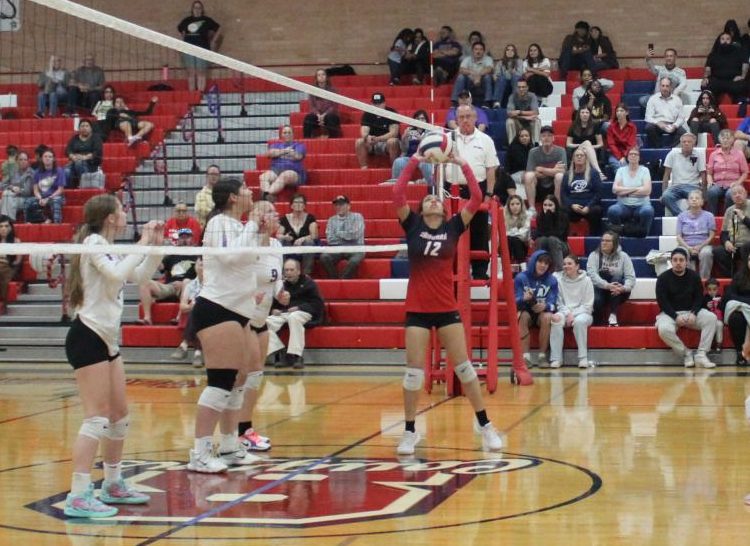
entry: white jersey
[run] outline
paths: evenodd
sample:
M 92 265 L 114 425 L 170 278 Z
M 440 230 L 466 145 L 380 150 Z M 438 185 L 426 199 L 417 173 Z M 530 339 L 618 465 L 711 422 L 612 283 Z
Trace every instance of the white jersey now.
M 126 281 L 140 284 L 151 278 L 161 261 L 161 255 L 146 256 L 134 254 L 125 256 L 105 254 L 81 255 L 80 265 L 84 296 L 82 305 L 75 310 L 79 319 L 106 342 L 111 357 L 119 351 L 119 339 L 123 302 L 123 288 Z M 84 239 L 83 245 L 106 245 L 111 244 L 99 234 L 92 234 Z
M 258 260 L 253 268 L 257 281 L 256 294 L 262 294 L 263 298 L 259 304 L 256 299 L 256 307 L 254 312 L 250 319 L 250 324 L 256 328 L 260 328 L 264 326 L 273 302 L 274 296 L 280 292 L 283 288 L 282 270 L 283 266 L 283 256 L 280 254 L 264 254 L 258 256 Z M 269 248 L 281 249 L 283 245 L 276 239 L 272 237 L 269 241 Z
M 236 313 L 248 318 L 252 316 L 255 306 L 254 294 L 257 286 L 256 276 L 252 268 L 260 257 L 255 254 L 228 254 L 218 256 L 204 255 L 204 280 L 200 296 Z M 241 248 L 258 246 L 258 227 L 254 222 L 248 222 L 244 225 L 240 221 L 223 214 L 219 214 L 211 219 L 206 225 L 203 243 L 205 247 Z

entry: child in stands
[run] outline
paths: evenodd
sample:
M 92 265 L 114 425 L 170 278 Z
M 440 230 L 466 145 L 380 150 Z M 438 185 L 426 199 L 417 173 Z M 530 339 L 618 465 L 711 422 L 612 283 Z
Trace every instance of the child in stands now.
M 721 352 L 722 349 L 724 325 L 723 320 L 723 312 L 720 306 L 721 298 L 719 282 L 714 278 L 709 278 L 706 282 L 705 304 L 706 308 L 716 316 L 717 323 L 714 343 L 716 352 Z

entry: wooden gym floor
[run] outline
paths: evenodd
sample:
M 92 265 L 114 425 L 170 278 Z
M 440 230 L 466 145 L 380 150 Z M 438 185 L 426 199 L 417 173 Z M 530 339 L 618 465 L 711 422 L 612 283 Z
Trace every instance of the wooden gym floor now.
M 54 545 L 247 544 L 338 546 L 403 545 L 681 545 L 742 545 L 750 534 L 750 510 L 742 501 L 750 489 L 749 425 L 744 415 L 744 401 L 750 389 L 746 376 L 733 367 L 688 371 L 678 367 L 536 370 L 536 385 L 524 388 L 510 386 L 504 374 L 497 393 L 486 397 L 488 414 L 507 435 L 507 450 L 501 454 L 484 453 L 472 429 L 472 411 L 464 398 L 447 399 L 438 391 L 422 396 L 417 428 L 425 435 L 415 459 L 396 458 L 394 447 L 402 429 L 400 369 L 392 367 L 359 368 L 309 367 L 302 373 L 267 374 L 255 418 L 256 429 L 272 438 L 273 448 L 256 464 L 218 476 L 192 474 L 183 469 L 192 434 L 195 403 L 204 383 L 204 374 L 187 366 L 127 364 L 132 418 L 131 433 L 126 444 L 126 476 L 153 496 L 149 505 L 122 509 L 116 519 L 100 521 L 66 520 L 60 511 L 71 473 L 70 450 L 82 416 L 68 365 L 0 364 L 0 545 Z

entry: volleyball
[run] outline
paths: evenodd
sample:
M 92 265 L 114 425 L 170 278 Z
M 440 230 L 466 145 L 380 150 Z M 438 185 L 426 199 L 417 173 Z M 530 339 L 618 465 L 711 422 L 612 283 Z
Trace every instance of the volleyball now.
M 427 162 L 432 163 L 441 163 L 446 162 L 452 150 L 453 145 L 453 141 L 447 133 L 437 132 L 431 132 L 426 134 L 419 144 L 418 150 L 420 155 L 424 157 Z

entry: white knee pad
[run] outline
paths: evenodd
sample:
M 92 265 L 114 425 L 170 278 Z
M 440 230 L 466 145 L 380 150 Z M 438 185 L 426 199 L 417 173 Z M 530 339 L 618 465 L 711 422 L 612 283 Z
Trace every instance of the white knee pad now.
M 228 401 L 231 394 L 230 391 L 224 390 L 216 387 L 209 386 L 205 387 L 198 400 L 198 405 L 206 407 L 218 412 L 223 412 L 227 407 Z
M 257 371 L 253 372 L 249 372 L 246 379 L 244 386 L 246 389 L 259 390 L 263 380 L 263 371 Z
M 79 434 L 93 439 L 99 441 L 108 434 L 109 422 L 108 418 L 100 416 L 95 416 L 84 419 L 79 430 Z
M 233 388 L 230 394 L 227 402 L 226 409 L 236 411 L 241 409 L 243 405 L 244 401 L 244 396 L 245 386 Z
M 467 360 L 454 368 L 454 372 L 459 379 L 461 383 L 468 383 L 474 380 L 478 377 L 476 372 L 471 362 Z
M 415 368 L 407 367 L 404 374 L 403 383 L 403 388 L 408 391 L 419 391 L 422 387 L 424 383 L 424 370 L 420 368 Z
M 127 415 L 119 420 L 110 424 L 109 428 L 107 432 L 107 437 L 112 440 L 124 440 L 127 436 L 129 425 L 129 416 Z

